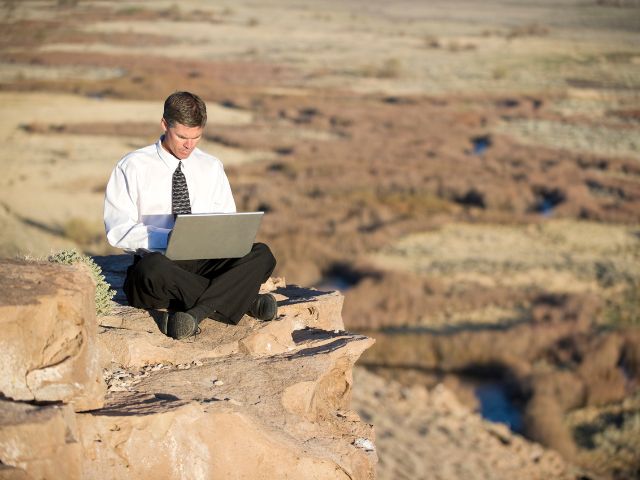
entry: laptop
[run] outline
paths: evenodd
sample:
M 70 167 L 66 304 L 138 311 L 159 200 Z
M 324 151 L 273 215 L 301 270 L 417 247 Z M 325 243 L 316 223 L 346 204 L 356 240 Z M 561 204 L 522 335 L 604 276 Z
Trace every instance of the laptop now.
M 239 258 L 250 252 L 256 237 L 264 212 L 245 212 L 241 213 L 197 214 L 178 215 L 166 249 L 165 255 L 170 259 L 175 260 L 210 259 Z

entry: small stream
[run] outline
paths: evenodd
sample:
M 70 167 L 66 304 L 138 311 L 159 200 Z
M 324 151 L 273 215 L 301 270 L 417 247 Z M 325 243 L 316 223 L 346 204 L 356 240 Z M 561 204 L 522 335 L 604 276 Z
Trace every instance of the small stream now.
M 478 136 L 471 139 L 473 147 L 473 154 L 481 156 L 487 151 L 490 146 L 491 148 L 492 142 L 491 138 L 488 134 L 483 136 Z
M 494 422 L 502 423 L 508 426 L 512 432 L 523 434 L 523 416 L 519 405 L 511 399 L 507 388 L 503 382 L 497 381 L 482 381 L 474 390 L 476 397 L 480 404 L 480 413 L 484 419 Z
M 375 273 L 358 271 L 348 264 L 339 262 L 332 265 L 323 273 L 323 278 L 312 287 L 325 291 L 338 290 L 343 293 L 358 284 L 364 277 L 374 275 Z
M 314 285 L 314 288 L 325 291 L 330 291 L 337 290 L 343 293 L 353 287 L 354 285 L 353 281 L 347 278 L 342 277 L 337 275 L 331 276 L 325 276 L 321 281 Z

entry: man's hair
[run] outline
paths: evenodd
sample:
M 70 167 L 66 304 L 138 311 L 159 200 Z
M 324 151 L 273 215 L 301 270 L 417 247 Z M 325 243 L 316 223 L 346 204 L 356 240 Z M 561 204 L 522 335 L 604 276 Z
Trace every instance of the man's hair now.
M 189 92 L 174 92 L 165 100 L 164 107 L 163 117 L 169 126 L 172 127 L 177 123 L 181 124 L 187 127 L 204 127 L 207 120 L 206 106 L 203 100 L 196 95 Z

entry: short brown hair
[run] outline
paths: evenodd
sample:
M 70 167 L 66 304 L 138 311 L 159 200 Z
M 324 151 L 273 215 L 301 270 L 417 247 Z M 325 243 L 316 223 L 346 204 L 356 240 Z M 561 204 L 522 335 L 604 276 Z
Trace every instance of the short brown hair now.
M 187 127 L 204 127 L 207 120 L 206 106 L 203 100 L 196 95 L 189 92 L 174 92 L 165 100 L 164 107 L 163 117 L 169 126 L 172 127 L 177 123 L 181 124 Z

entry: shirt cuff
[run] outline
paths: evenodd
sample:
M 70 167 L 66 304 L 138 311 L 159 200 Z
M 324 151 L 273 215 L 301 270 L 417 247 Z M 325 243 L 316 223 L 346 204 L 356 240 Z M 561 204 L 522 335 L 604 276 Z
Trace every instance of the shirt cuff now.
M 148 248 L 153 249 L 166 249 L 168 241 L 168 236 L 172 229 L 167 229 L 155 227 L 148 227 Z

